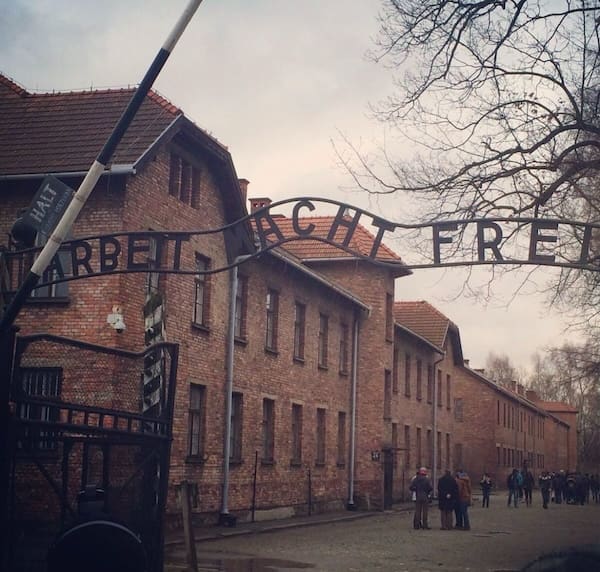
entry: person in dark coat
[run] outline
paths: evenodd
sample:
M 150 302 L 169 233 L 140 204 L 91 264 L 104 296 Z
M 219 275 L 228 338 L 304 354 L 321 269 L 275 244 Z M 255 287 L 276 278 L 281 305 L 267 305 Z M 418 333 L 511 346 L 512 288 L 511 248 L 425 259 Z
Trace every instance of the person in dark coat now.
M 480 483 L 482 494 L 482 508 L 486 507 L 489 508 L 489 503 L 490 495 L 493 484 L 491 478 L 488 473 L 484 473 Z
M 552 484 L 552 477 L 544 470 L 539 478 L 539 484 L 542 497 L 543 504 L 543 508 L 546 509 L 548 508 L 548 504 L 550 497 L 550 492 Z
M 526 506 L 529 507 L 532 505 L 532 492 L 534 485 L 534 477 L 531 471 L 527 468 L 522 470 L 523 480 L 523 489 L 525 497 Z
M 438 495 L 439 507 L 441 514 L 441 530 L 451 530 L 453 526 L 452 514 L 458 502 L 458 486 L 456 481 L 452 476 L 450 471 L 446 469 L 444 476 L 439 479 L 438 484 Z
M 433 489 L 430 481 L 427 475 L 427 470 L 425 467 L 421 467 L 418 472 L 417 476 L 413 480 L 410 486 L 410 490 L 415 493 L 416 500 L 415 503 L 415 510 L 413 524 L 415 529 L 429 529 L 428 522 L 428 511 L 429 497 Z

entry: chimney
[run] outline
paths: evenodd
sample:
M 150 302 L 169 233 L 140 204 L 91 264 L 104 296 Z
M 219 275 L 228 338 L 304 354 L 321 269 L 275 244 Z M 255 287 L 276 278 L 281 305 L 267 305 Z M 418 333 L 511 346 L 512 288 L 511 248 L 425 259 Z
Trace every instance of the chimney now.
M 483 376 L 485 376 L 485 369 L 483 368 L 476 368 L 472 371 L 474 371 L 482 375 Z
M 470 360 L 469 359 L 465 359 L 463 360 L 464 364 L 465 367 L 469 367 Z
M 517 383 L 515 380 L 511 380 L 510 383 L 510 389 L 513 391 L 511 392 L 517 393 Z
M 517 391 L 519 395 L 525 395 L 525 388 L 523 384 L 519 383 L 518 383 L 517 387 Z
M 535 402 L 539 401 L 539 397 L 536 391 L 532 390 L 527 390 L 526 393 L 526 398 L 531 401 Z
M 243 178 L 239 178 L 238 181 L 243 202 L 245 204 L 247 200 L 247 191 L 249 183 L 248 179 Z
M 254 198 L 250 199 L 250 205 L 251 207 L 250 212 L 253 213 L 260 209 L 264 207 L 268 207 L 271 203 L 272 202 L 270 198 Z

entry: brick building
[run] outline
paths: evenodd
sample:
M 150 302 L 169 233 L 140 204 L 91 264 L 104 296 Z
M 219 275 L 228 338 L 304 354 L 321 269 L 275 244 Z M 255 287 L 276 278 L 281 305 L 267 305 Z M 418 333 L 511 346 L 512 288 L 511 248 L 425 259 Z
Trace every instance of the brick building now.
M 395 317 L 399 325 L 397 329 L 405 340 L 411 335 L 424 349 L 429 342 L 440 357 L 436 365 L 432 352 L 426 357 L 419 353 L 417 359 L 434 364 L 439 411 L 447 411 L 448 415 L 439 417 L 438 425 L 437 468 L 462 469 L 478 477 L 487 471 L 501 488 L 505 485 L 506 477 L 513 467 L 522 467 L 526 462 L 536 476 L 543 470 L 574 470 L 577 465 L 576 438 L 576 410 L 567 404 L 542 402 L 533 391 L 526 391 L 522 385 L 512 382 L 509 389 L 486 378 L 483 371 L 471 369 L 463 358 L 458 327 L 427 302 L 396 302 Z M 419 398 L 418 388 L 416 400 L 406 414 L 404 423 L 417 423 L 413 431 L 433 430 L 433 399 L 428 391 L 425 412 L 420 411 L 424 404 Z M 417 467 L 421 440 L 417 436 L 415 445 L 410 439 L 412 426 L 405 425 L 405 444 L 410 443 L 410 455 L 417 455 L 416 463 L 407 462 L 406 466 Z M 398 350 L 405 353 L 405 360 L 411 360 L 410 344 L 400 338 Z M 427 458 L 432 467 L 431 438 L 426 439 Z M 410 393 L 408 386 L 404 394 Z
M 499 387 L 464 365 L 458 326 L 425 302 L 394 302 L 395 280 L 410 273 L 391 249 L 379 244 L 375 258 L 395 265 L 379 266 L 318 240 L 295 240 L 240 265 L 239 270 L 207 274 L 253 252 L 254 238 L 250 224 L 233 236 L 223 233 L 197 235 L 180 246 L 181 265 L 199 272 L 190 276 L 147 272 L 104 275 L 39 289 L 17 318 L 21 333 L 47 332 L 114 348 L 141 350 L 158 329 L 160 338 L 180 344 L 170 472 L 169 513 L 178 514 L 177 486 L 183 481 L 198 483 L 197 513 L 211 520 L 230 511 L 245 519 L 253 507 L 272 516 L 307 511 L 309 507 L 323 510 L 335 507 L 378 507 L 405 496 L 407 482 L 420 464 L 430 465 L 436 475 L 442 468 L 462 466 L 475 474 L 487 469 L 499 475 L 507 461 L 518 462 L 520 453 L 551 467 L 549 456 L 573 467 L 573 411 L 545 410 L 542 405 Z M 238 178 L 228 149 L 188 119 L 183 112 L 154 92 L 149 94 L 71 232 L 74 238 L 130 231 L 214 230 L 245 216 L 248 181 Z M 131 89 L 33 95 L 0 75 L 0 247 L 14 249 L 9 233 L 14 221 L 29 204 L 43 177 L 50 172 L 75 189 L 131 96 Z M 377 241 L 351 210 L 338 216 L 302 217 L 302 226 L 314 228 L 311 237 L 347 239 L 350 251 L 368 255 Z M 107 408 L 125 399 L 117 365 L 107 368 L 99 380 L 88 374 L 83 391 L 102 393 Z M 141 267 L 151 269 L 158 258 L 173 256 L 179 245 L 167 237 L 161 247 L 143 236 L 129 248 Z M 27 373 L 48 381 L 62 367 L 47 354 L 43 367 Z M 107 317 L 118 305 L 128 328 L 120 334 L 107 324 Z M 294 220 L 274 214 L 272 220 L 284 237 L 294 235 Z M 265 198 L 250 200 L 254 226 L 260 223 L 260 212 L 271 203 Z M 545 439 L 512 428 L 516 418 L 541 430 Z M 25 269 L 14 262 L 8 271 L 14 287 Z M 69 396 L 69 385 L 55 384 L 51 398 Z M 511 428 L 495 414 L 510 410 Z

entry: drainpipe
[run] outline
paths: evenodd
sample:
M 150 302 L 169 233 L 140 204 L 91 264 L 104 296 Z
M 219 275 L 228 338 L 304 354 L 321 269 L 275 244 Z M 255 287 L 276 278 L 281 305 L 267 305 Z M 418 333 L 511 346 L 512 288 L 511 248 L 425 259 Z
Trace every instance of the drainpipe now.
M 432 427 L 433 434 L 433 451 L 432 474 L 432 485 L 434 490 L 433 493 L 435 498 L 437 490 L 436 481 L 437 483 L 437 464 L 439 443 L 437 437 L 437 421 L 438 399 L 437 367 L 444 359 L 445 353 L 442 353 L 440 359 L 434 362 L 432 376 L 433 374 L 433 429 Z
M 235 266 L 230 269 L 230 289 L 229 312 L 226 367 L 226 377 L 225 396 L 226 400 L 225 415 L 225 433 L 223 449 L 223 479 L 221 511 L 219 521 L 222 523 L 227 522 L 229 513 L 228 504 L 230 459 L 231 422 L 234 369 L 236 295 L 238 286 L 238 265 L 251 256 L 243 255 L 235 258 L 234 262 Z
M 356 405 L 357 383 L 358 357 L 359 329 L 359 316 L 357 310 L 354 317 L 352 348 L 352 362 L 351 385 L 351 419 L 350 440 L 349 463 L 349 484 L 347 510 L 356 510 L 354 499 L 355 456 L 356 440 Z

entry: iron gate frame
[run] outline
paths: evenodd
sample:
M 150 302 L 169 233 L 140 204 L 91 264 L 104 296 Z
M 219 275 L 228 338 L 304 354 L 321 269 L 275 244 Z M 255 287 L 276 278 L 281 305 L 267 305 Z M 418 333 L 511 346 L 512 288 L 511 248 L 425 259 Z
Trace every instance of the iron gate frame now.
M 120 446 L 138 446 L 142 454 L 142 460 L 137 463 L 133 460 L 131 473 L 124 483 L 111 490 L 117 498 L 141 474 L 151 493 L 155 491 L 155 502 L 149 502 L 143 492 L 139 510 L 147 515 L 144 519 L 147 529 L 134 531 L 140 538 L 148 556 L 148 572 L 162 572 L 164 556 L 164 514 L 167 502 L 179 345 L 172 342 L 158 342 L 138 352 L 104 346 L 70 338 L 45 333 L 20 336 L 14 333 L 8 338 L 12 345 L 9 367 L 9 403 L 10 411 L 5 438 L 6 456 L 9 465 L 8 490 L 7 533 L 0 541 L 3 545 L 3 569 L 13 570 L 15 566 L 13 549 L 17 518 L 15 511 L 16 484 L 14 471 L 18 460 L 26 459 L 34 464 L 57 497 L 60 508 L 60 534 L 77 522 L 77 516 L 67 497 L 72 465 L 82 467 L 81 482 L 86 478 L 86 460 L 91 445 L 102 448 L 102 485 L 106 491 L 111 485 L 109 478 L 111 451 Z M 75 351 L 79 349 L 107 355 L 141 360 L 155 352 L 168 352 L 170 358 L 161 393 L 161 407 L 158 415 L 151 416 L 147 414 L 119 409 L 74 403 L 59 399 L 47 399 L 26 395 L 21 383 L 21 361 L 28 347 L 36 341 L 47 341 L 71 347 Z M 46 432 L 43 439 L 62 444 L 62 458 L 60 462 L 60 483 L 58 483 L 44 466 L 44 458 L 39 456 L 31 445 L 36 436 L 27 437 L 28 429 L 35 435 L 38 430 Z M 25 405 L 42 406 L 54 409 L 56 420 L 26 419 L 18 416 L 18 410 Z M 69 453 L 75 443 L 82 444 L 84 462 L 70 462 Z M 83 416 L 83 423 L 76 421 Z

